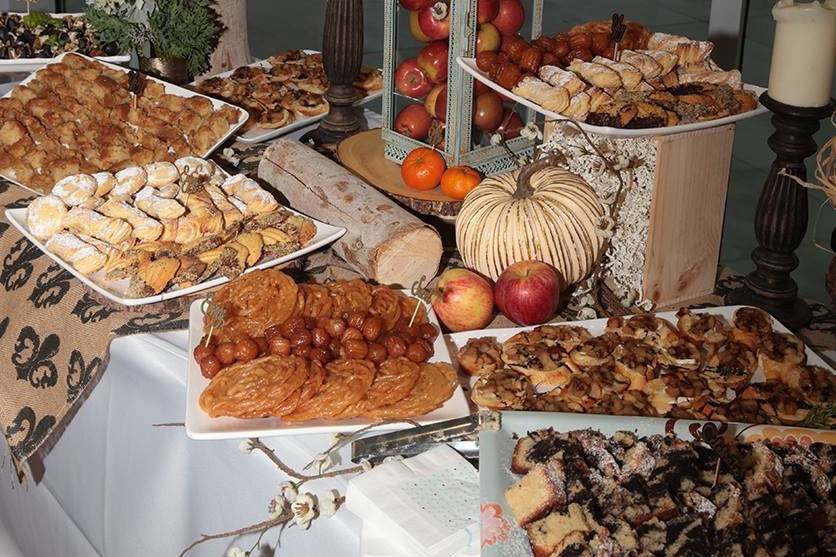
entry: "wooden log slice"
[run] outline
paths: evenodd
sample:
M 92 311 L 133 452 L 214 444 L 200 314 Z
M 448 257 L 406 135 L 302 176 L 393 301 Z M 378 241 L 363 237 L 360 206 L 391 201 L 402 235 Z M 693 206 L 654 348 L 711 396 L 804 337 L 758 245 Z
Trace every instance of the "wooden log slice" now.
M 461 207 L 462 201 L 453 199 L 443 194 L 439 188 L 427 191 L 416 190 L 408 187 L 401 178 L 400 166 L 384 157 L 384 145 L 381 135 L 381 130 L 378 128 L 358 133 L 340 142 L 337 148 L 337 155 L 341 163 L 371 184 L 407 207 L 420 214 L 444 217 L 456 217 Z
M 366 278 L 385 284 L 399 285 L 409 287 L 423 276 L 428 280 L 437 273 L 442 253 L 442 241 L 436 229 L 415 217 L 348 170 L 301 143 L 289 140 L 279 140 L 266 149 L 258 170 L 259 177 L 269 183 L 288 199 L 292 207 L 314 218 L 347 229 L 347 233 L 333 245 L 334 251 Z

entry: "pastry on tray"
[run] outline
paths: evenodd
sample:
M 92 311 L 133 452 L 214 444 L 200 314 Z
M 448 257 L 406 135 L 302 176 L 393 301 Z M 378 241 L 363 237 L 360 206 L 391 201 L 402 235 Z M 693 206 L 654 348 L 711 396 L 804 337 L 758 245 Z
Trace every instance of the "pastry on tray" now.
M 49 64 L 35 73 L 33 78 L 13 89 L 9 97 L 0 99 L 0 173 L 42 193 L 47 193 L 60 179 L 81 173 L 90 176 L 103 170 L 114 174 L 126 168 L 145 165 L 153 162 L 172 161 L 185 155 L 205 155 L 241 119 L 241 111 L 231 106 L 216 109 L 208 98 L 200 96 L 186 97 L 166 93 L 162 83 L 147 79 L 139 95 L 130 91 L 128 73 L 75 54 L 67 54 L 61 61 Z M 102 184 L 102 188 L 112 187 L 127 188 L 124 184 Z
M 561 33 L 553 37 L 541 36 L 530 43 L 541 54 L 537 63 L 512 57 L 495 59 L 483 55 L 477 56 L 477 67 L 495 80 L 502 74 L 501 84 L 517 95 L 564 116 L 598 126 L 626 129 L 649 129 L 711 120 L 755 110 L 758 101 L 752 92 L 744 90 L 739 70 L 724 71 L 710 59 L 713 43 L 662 33 L 651 33 L 636 22 L 627 22 L 624 36 L 617 49 L 612 42 L 610 22 L 590 22 L 572 28 L 568 34 Z
M 267 61 L 269 67 L 255 66 L 244 66 L 236 69 L 229 76 L 208 78 L 196 83 L 196 89 L 204 94 L 223 99 L 246 109 L 250 115 L 250 119 L 242 130 L 246 131 L 254 128 L 277 129 L 288 125 L 299 119 L 322 115 L 328 110 L 328 104 L 324 97 L 329 85 L 322 61 L 322 55 L 318 53 L 309 54 L 299 50 L 292 50 L 272 56 Z M 381 70 L 363 67 L 354 85 L 362 96 L 367 96 L 383 88 Z
M 159 294 L 173 287 L 188 287 L 215 276 L 234 276 L 268 258 L 286 255 L 308 243 L 317 231 L 313 222 L 283 209 L 268 191 L 244 175 L 228 176 L 213 163 L 191 156 L 171 162 L 159 162 L 125 168 L 116 173 L 76 174 L 68 176 L 56 183 L 50 195 L 37 198 L 27 208 L 26 225 L 35 237 L 45 242 L 45 247 L 82 273 L 101 283 L 128 279 L 127 296 L 137 298 Z
M 543 325 L 518 332 L 501 343 L 489 336 L 469 340 L 456 354 L 460 367 L 476 377 L 470 398 L 479 406 L 496 410 L 522 410 L 652 416 L 760 423 L 787 423 L 826 428 L 836 425 L 827 410 L 836 402 L 836 377 L 831 370 L 807 365 L 804 343 L 793 335 L 772 330 L 772 318 L 760 309 L 744 307 L 734 312 L 731 325 L 719 314 L 679 309 L 676 324 L 652 314 L 609 318 L 602 334 L 594 337 L 585 328 L 569 324 Z
M 672 434 L 641 437 L 630 431 L 620 431 L 610 436 L 591 430 L 560 432 L 543 428 L 517 440 L 511 462 L 511 472 L 521 475 L 505 490 L 505 498 L 514 520 L 524 531 L 534 557 L 559 557 L 603 555 L 694 555 L 707 556 L 778 555 L 830 555 L 834 541 L 829 525 L 836 514 L 830 480 L 834 475 L 834 448 L 826 444 L 781 444 L 764 441 L 744 442 L 720 436 L 703 440 L 687 441 Z
M 426 313 L 418 312 L 412 321 L 412 310 L 401 312 L 399 308 L 411 306 L 399 291 L 357 280 L 320 284 L 299 284 L 277 269 L 251 272 L 232 281 L 217 292 L 212 301 L 224 312 L 223 322 L 218 328 L 204 324 L 204 336 L 193 354 L 204 376 L 211 380 L 200 397 L 200 407 L 212 417 L 225 416 L 243 418 L 277 417 L 286 422 L 364 418 L 377 421 L 409 418 L 424 415 L 442 406 L 452 395 L 458 383 L 455 371 L 449 364 L 429 362 L 434 352 L 433 344 L 439 332 L 436 326 L 426 321 Z M 397 318 L 392 321 L 390 310 L 393 300 L 399 309 Z

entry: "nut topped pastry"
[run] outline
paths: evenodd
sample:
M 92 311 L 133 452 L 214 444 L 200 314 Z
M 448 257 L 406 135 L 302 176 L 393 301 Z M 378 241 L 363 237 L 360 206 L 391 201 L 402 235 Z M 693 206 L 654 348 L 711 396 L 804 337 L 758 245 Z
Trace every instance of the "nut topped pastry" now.
M 494 338 L 487 337 L 483 338 L 469 339 L 465 346 L 459 349 L 456 355 L 457 360 L 461 367 L 468 373 L 472 375 L 480 375 L 484 373 L 495 371 L 502 366 L 501 351 L 501 347 Z
M 613 317 L 608 320 L 606 330 L 621 337 L 644 341 L 649 343 L 658 348 L 669 345 L 679 340 L 679 336 L 674 326 L 668 321 L 649 314 L 641 314 L 625 318 L 621 317 Z
M 806 354 L 803 342 L 792 334 L 772 332 L 763 338 L 758 348 L 758 359 L 767 380 L 784 380 L 785 375 L 795 367 L 803 364 L 806 360 Z
M 724 318 L 721 316 L 709 313 L 696 313 L 692 312 L 686 308 L 680 308 L 677 313 L 677 327 L 681 334 L 686 337 L 690 341 L 699 345 L 709 345 L 714 346 L 722 344 L 728 339 L 729 333 L 729 327 Z
M 748 346 L 752 349 L 756 349 L 759 340 L 769 334 L 772 330 L 773 319 L 765 312 L 757 308 L 749 307 L 744 307 L 736 310 L 733 316 L 733 327 L 731 334 L 732 339 Z

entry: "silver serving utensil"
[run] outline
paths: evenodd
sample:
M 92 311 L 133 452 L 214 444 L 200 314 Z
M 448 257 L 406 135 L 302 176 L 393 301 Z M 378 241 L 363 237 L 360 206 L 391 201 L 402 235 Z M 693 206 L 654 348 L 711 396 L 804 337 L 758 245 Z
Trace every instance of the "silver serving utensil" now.
M 375 464 L 390 456 L 414 456 L 440 444 L 448 444 L 469 460 L 478 460 L 478 434 L 480 430 L 498 428 L 499 424 L 499 414 L 491 412 L 472 415 L 437 423 L 359 439 L 352 443 L 352 462 L 357 462 L 366 459 Z

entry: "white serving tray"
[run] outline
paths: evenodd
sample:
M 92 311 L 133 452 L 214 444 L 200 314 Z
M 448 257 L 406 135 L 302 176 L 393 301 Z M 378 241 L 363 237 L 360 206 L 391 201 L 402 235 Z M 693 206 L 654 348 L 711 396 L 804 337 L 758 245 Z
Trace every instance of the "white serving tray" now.
M 191 294 L 229 282 L 229 278 L 222 276 L 211 278 L 201 283 L 186 288 L 170 290 L 157 295 L 141 298 L 130 298 L 125 295 L 130 280 L 106 281 L 101 270 L 89 276 L 83 275 L 56 255 L 47 250 L 43 242 L 33 236 L 26 225 L 26 208 L 5 210 L 6 219 L 44 253 L 90 288 L 105 297 L 119 304 L 131 306 L 153 303 L 176 298 Z M 316 233 L 309 243 L 298 250 L 287 255 L 264 261 L 244 271 L 246 273 L 254 270 L 269 268 L 292 260 L 334 242 L 345 234 L 346 230 L 312 219 L 316 227 Z M 285 209 L 296 214 L 302 214 L 290 208 Z
M 674 431 L 679 438 L 694 442 L 693 431 L 707 422 L 669 419 L 540 412 L 502 412 L 501 417 L 501 427 L 499 431 L 480 431 L 480 493 L 482 548 L 482 557 L 531 557 L 532 553 L 525 531 L 519 527 L 504 497 L 504 491 L 521 477 L 510 470 L 511 457 L 518 438 L 527 435 L 530 431 L 551 427 L 556 431 L 564 432 L 589 428 L 610 436 L 618 431 L 631 431 L 640 437 Z M 803 443 L 820 442 L 836 444 L 836 431 L 818 430 L 787 426 L 763 425 L 754 427 L 728 421 L 720 426 L 727 438 L 740 434 L 740 440 L 749 442 L 766 439 L 779 442 L 796 442 Z
M 759 101 L 757 107 L 750 111 L 707 121 L 655 128 L 635 129 L 625 129 L 591 125 L 584 122 L 578 122 L 585 132 L 617 138 L 632 138 L 667 135 L 717 127 L 757 116 L 769 112 Z M 505 96 L 551 119 L 566 119 L 564 115 L 548 110 L 531 101 L 513 93 L 496 83 L 484 72 L 478 69 L 474 58 L 457 57 L 457 63 L 468 73 L 491 88 Z M 757 97 L 767 89 L 754 85 L 744 84 L 745 89 L 754 93 Z
M 255 127 L 240 134 L 236 138 L 239 142 L 251 144 L 263 142 L 286 134 L 290 132 L 321 120 L 327 113 L 327 111 L 319 115 L 313 116 L 305 116 L 295 112 L 295 120 L 291 123 L 280 128 L 271 129 Z M 356 107 L 367 103 L 382 96 L 382 89 L 376 92 L 359 99 L 355 104 Z M 235 69 L 202 79 L 194 81 L 191 85 L 197 85 L 202 81 L 213 77 L 222 78 L 229 77 L 237 68 Z M 248 67 L 255 67 L 269 69 L 271 66 L 267 60 L 252 62 Z M 315 54 L 319 52 L 315 50 L 302 50 L 307 54 Z
M 191 304 L 189 320 L 188 367 L 187 374 L 185 427 L 188 436 L 193 439 L 206 440 L 316 434 L 352 431 L 376 422 L 362 418 L 338 421 L 329 421 L 317 420 L 299 423 L 283 424 L 280 418 L 242 419 L 227 417 L 211 418 L 199 407 L 199 397 L 210 381 L 203 376 L 193 356 L 193 351 L 203 336 L 203 316 L 200 307 L 203 300 L 197 300 Z M 470 407 L 461 386 L 457 386 L 451 398 L 447 400 L 441 408 L 413 420 L 423 425 L 470 415 Z M 443 336 L 439 334 L 434 343 L 434 354 L 430 362 L 452 362 Z M 380 426 L 379 431 L 403 429 L 410 426 L 404 423 L 393 423 Z M 432 309 L 428 307 L 427 312 L 429 321 L 438 327 L 439 323 Z M 408 291 L 403 292 L 409 297 Z
M 454 352 L 466 344 L 470 338 L 493 337 L 501 343 L 517 333 L 535 328 L 535 326 L 514 328 L 488 329 L 456 333 L 448 335 L 451 352 Z M 600 318 L 588 320 L 553 323 L 549 323 L 556 326 L 565 325 L 585 327 L 594 337 L 603 334 L 606 326 L 607 318 Z M 731 324 L 733 315 L 736 310 L 744 306 L 719 306 L 715 307 L 692 309 L 693 313 L 710 313 L 723 316 Z M 820 366 L 833 371 L 830 365 L 825 362 L 821 357 L 805 345 L 808 364 Z M 654 313 L 658 317 L 666 319 L 675 326 L 677 319 L 675 311 Z M 789 329 L 773 316 L 773 328 L 776 332 L 791 333 Z M 753 376 L 751 382 L 765 382 L 762 368 L 759 365 Z
M 232 104 L 212 98 L 196 92 L 147 75 L 147 79 L 157 82 L 163 85 L 166 93 L 180 96 L 185 98 L 197 96 L 209 99 L 217 110 L 225 106 L 229 106 L 239 112 L 239 121 L 232 125 L 226 134 L 204 153 L 194 155 L 206 158 L 230 137 L 245 123 L 249 116 L 246 111 Z M 63 53 L 49 61 L 47 65 L 61 62 L 66 55 L 74 54 L 90 60 L 94 60 L 111 68 L 128 74 L 131 69 L 76 53 Z M 1 177 L 39 195 L 43 195 L 43 193 L 27 186 L 7 175 L 0 174 Z M 36 73 L 32 73 L 17 85 L 25 85 L 36 77 Z M 14 92 L 14 88 L 3 97 L 9 97 Z
M 27 73 L 36 71 L 45 65 L 55 61 L 57 57 L 49 58 L 36 58 L 0 59 L 0 73 Z M 95 57 L 97 60 L 116 64 L 120 64 L 129 62 L 131 58 L 131 54 L 122 54 L 114 56 Z M 72 13 L 47 13 L 47 15 L 60 19 L 66 16 L 80 16 L 84 15 L 83 13 L 76 12 Z M 23 12 L 5 12 L 22 16 L 28 15 Z

